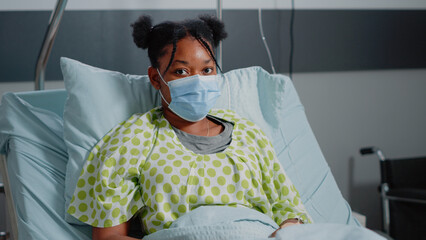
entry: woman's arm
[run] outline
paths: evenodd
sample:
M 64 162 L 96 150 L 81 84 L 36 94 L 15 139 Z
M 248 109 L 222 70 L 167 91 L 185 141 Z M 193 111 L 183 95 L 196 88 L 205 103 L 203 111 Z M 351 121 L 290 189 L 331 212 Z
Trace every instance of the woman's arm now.
M 274 149 L 271 143 L 264 133 L 259 129 L 259 133 L 256 137 L 256 141 L 259 145 L 259 152 L 260 157 L 258 157 L 259 165 L 261 169 L 262 179 L 262 187 L 269 201 L 274 221 L 278 224 L 284 224 L 287 219 L 298 219 L 305 223 L 311 223 L 312 221 L 302 202 L 299 194 L 289 177 L 285 172 L 275 153 Z
M 126 222 L 119 225 L 113 227 L 101 228 L 93 227 L 92 232 L 92 239 L 95 240 L 135 240 L 136 238 L 129 237 L 127 236 L 129 227 L 129 222 Z
M 282 222 L 277 230 L 274 231 L 269 237 L 271 238 L 276 236 L 277 231 L 279 231 L 279 230 L 284 228 L 288 226 L 294 225 L 303 224 L 303 220 L 302 222 L 301 220 L 296 218 L 291 218 L 293 219 L 288 219 Z
M 94 227 L 111 228 L 107 230 L 98 230 L 94 228 L 94 237 L 99 236 L 99 239 L 105 239 L 112 234 L 119 234 L 126 229 L 126 224 L 116 229 L 112 226 L 117 226 L 130 220 L 144 205 L 143 199 L 141 201 L 142 191 L 139 179 L 141 175 L 140 169 L 143 167 L 146 159 L 143 155 L 148 149 L 142 146 L 135 148 L 134 141 L 124 141 L 126 138 L 131 139 L 138 139 L 143 132 L 134 130 L 138 125 L 134 122 L 142 121 L 140 116 L 134 115 L 128 120 L 121 123 L 107 133 L 92 149 L 82 169 L 75 188 L 74 193 L 69 205 L 67 212 L 82 222 Z M 128 159 L 137 159 L 137 162 L 126 160 Z M 122 132 L 128 133 L 127 135 Z
M 273 219 L 276 223 L 281 225 L 285 224 L 287 219 L 299 219 L 305 223 L 310 223 L 312 221 L 305 208 L 298 192 L 276 157 L 272 147 L 270 147 L 267 155 L 268 159 L 265 157 L 265 162 L 261 163 L 263 168 L 262 187 L 271 205 L 271 210 L 273 215 Z M 270 161 L 266 161 L 266 159 Z

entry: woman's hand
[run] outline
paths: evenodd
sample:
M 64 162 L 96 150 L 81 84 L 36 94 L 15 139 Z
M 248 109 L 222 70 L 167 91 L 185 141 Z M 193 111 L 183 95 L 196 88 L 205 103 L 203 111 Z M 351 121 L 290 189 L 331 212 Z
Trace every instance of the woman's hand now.
M 93 227 L 92 230 L 92 236 L 93 240 L 138 240 L 135 238 L 127 237 L 128 232 L 129 228 L 129 222 L 126 222 L 119 225 L 112 227 L 103 228 L 99 228 Z
M 303 224 L 304 223 L 300 221 L 302 220 L 295 218 L 291 218 L 293 219 L 288 219 L 281 223 L 278 229 L 273 232 L 269 237 L 270 238 L 272 238 L 276 236 L 277 231 L 279 231 L 279 230 L 284 228 L 288 226 L 295 225 Z

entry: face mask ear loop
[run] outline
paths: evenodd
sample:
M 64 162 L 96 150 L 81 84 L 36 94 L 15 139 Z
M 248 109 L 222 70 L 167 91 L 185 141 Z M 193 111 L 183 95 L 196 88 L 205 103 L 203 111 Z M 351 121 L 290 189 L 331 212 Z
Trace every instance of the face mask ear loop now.
M 163 81 L 165 85 L 169 87 L 167 83 L 163 78 L 159 70 L 157 69 L 159 68 L 156 69 L 159 75 L 161 80 Z M 166 103 L 168 105 L 170 105 L 166 99 L 164 97 L 160 89 L 158 90 L 161 97 Z
M 158 74 L 159 74 L 160 78 L 163 82 L 164 84 L 168 86 L 168 84 L 163 78 L 158 68 L 156 69 Z

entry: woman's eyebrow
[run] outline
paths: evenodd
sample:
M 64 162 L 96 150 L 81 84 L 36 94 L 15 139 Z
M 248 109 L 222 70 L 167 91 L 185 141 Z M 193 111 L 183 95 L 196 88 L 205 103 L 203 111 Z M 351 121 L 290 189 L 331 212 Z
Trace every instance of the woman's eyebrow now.
M 189 65 L 189 62 L 183 60 L 179 60 L 177 59 L 173 62 L 177 63 L 181 63 L 185 65 Z
M 189 65 L 189 62 L 188 61 L 176 59 L 175 61 L 174 59 L 174 63 L 180 63 L 185 65 Z M 205 62 L 203 63 L 207 64 L 211 62 L 212 60 L 213 59 L 208 59 L 203 61 Z

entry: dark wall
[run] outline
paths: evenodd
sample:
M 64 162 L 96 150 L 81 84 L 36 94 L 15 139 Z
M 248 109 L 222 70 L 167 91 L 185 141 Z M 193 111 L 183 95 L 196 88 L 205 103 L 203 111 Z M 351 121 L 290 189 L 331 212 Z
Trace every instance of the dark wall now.
M 294 55 L 294 72 L 358 70 L 401 68 L 426 68 L 426 11 L 399 10 L 295 10 L 294 35 L 295 42 Z M 165 20 L 178 20 L 204 13 L 214 14 L 214 11 L 175 10 L 123 11 L 66 11 L 49 60 L 46 77 L 49 81 L 62 79 L 59 64 L 60 56 L 70 57 L 95 66 L 131 74 L 145 74 L 149 64 L 145 51 L 139 49 L 133 44 L 130 25 L 141 14 L 151 14 L 155 23 Z M 49 11 L 13 11 L 0 13 L 0 82 L 33 81 L 36 61 L 50 15 Z M 223 17 L 229 36 L 223 43 L 223 67 L 225 71 L 236 68 L 258 65 L 271 70 L 265 49 L 260 38 L 257 10 L 224 10 Z M 289 64 L 289 30 L 290 10 L 263 10 L 263 26 L 276 68 L 277 72 L 287 72 Z

